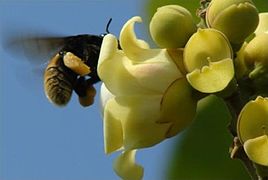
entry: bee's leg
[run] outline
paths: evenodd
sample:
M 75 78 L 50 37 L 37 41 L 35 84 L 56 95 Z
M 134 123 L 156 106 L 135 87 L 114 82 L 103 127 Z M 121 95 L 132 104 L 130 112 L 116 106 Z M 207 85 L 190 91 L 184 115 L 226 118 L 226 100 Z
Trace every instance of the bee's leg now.
M 90 67 L 85 64 L 80 58 L 76 56 L 72 53 L 70 52 L 66 52 L 63 57 L 63 59 L 64 65 L 73 71 L 81 76 L 84 76 L 90 73 L 91 72 Z
M 88 106 L 92 105 L 94 102 L 94 98 L 96 94 L 96 91 L 92 84 L 87 83 L 87 81 L 85 77 L 82 76 L 78 78 L 75 84 L 74 89 L 77 94 L 79 97 L 79 101 L 81 105 L 85 107 Z
M 91 75 L 90 73 L 90 78 L 86 80 L 87 84 L 94 84 L 100 81 L 100 79 L 98 75 L 92 73 Z

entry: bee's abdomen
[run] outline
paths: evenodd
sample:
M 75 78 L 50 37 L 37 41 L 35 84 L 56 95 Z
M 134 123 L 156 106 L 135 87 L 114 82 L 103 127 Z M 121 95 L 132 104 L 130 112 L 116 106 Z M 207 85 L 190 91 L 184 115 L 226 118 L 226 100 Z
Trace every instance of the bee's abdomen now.
M 67 104 L 68 103 L 70 99 L 72 94 L 73 88 L 72 79 L 75 77 L 69 77 L 73 74 L 69 74 L 63 66 L 61 59 L 61 57 L 57 54 L 50 62 L 46 69 L 44 76 L 44 88 L 47 98 L 53 103 L 59 106 L 63 106 Z

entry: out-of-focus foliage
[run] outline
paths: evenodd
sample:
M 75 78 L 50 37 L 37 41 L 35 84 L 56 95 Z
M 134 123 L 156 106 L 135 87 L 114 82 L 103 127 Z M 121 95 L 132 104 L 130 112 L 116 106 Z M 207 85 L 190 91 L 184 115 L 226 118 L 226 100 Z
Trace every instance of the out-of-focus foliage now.
M 229 115 L 225 105 L 221 100 L 214 96 L 211 96 L 204 99 L 199 102 L 197 116 L 192 126 L 183 134 L 181 136 L 180 140 L 175 147 L 170 147 L 172 153 L 170 156 L 169 162 L 170 166 L 167 169 L 167 179 L 186 180 L 248 180 L 250 179 L 242 164 L 237 160 L 231 160 L 229 153 L 229 147 L 233 141 L 227 129 L 228 123 L 231 117 Z
M 199 103 L 197 116 L 193 125 L 182 134 L 181 134 L 178 142 L 175 146 L 171 147 L 171 153 L 168 158 L 168 162 L 166 179 L 171 180 L 227 180 L 249 180 L 250 178 L 243 166 L 242 163 L 237 160 L 231 160 L 229 152 L 229 148 L 232 143 L 232 138 L 230 135 L 227 127 L 231 117 L 229 115 L 226 107 L 222 101 L 214 96 L 209 97 L 204 99 Z M 148 23 L 158 7 L 170 4 L 178 4 L 188 9 L 192 13 L 196 23 L 200 21 L 196 16 L 196 10 L 199 6 L 199 0 L 148 0 L 145 5 L 146 17 L 146 22 Z M 252 0 L 260 12 L 268 11 L 268 4 L 267 0 Z

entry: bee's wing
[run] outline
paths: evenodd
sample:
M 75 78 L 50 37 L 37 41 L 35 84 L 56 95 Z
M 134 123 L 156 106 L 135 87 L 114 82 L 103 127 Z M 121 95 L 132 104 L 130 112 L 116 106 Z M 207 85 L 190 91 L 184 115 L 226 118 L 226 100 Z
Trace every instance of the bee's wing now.
M 43 79 L 44 71 L 51 58 L 63 47 L 66 38 L 63 36 L 53 35 L 50 33 L 32 33 L 18 32 L 15 33 L 11 32 L 5 34 L 5 36 L 2 36 L 2 46 L 5 51 L 10 58 L 4 60 L 11 60 L 14 68 L 14 72 L 17 77 L 18 81 L 24 86 L 31 87 L 28 89 L 33 89 L 40 88 L 43 84 Z
M 50 60 L 63 46 L 65 41 L 65 37 L 49 37 L 41 36 L 43 37 L 34 36 L 30 35 L 32 36 L 28 36 L 14 37 L 8 40 L 8 41 L 4 43 L 4 48 L 9 54 L 9 55 L 14 57 L 14 59 L 25 59 L 29 60 L 31 64 L 39 65 L 44 63 Z

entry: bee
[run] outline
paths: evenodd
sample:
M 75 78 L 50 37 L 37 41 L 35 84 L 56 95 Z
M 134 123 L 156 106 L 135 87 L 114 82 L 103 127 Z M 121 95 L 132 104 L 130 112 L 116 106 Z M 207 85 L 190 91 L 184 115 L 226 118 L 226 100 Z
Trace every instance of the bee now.
M 93 86 L 96 83 L 100 80 L 97 74 L 96 68 L 97 66 L 101 43 L 102 43 L 103 36 L 89 35 L 78 35 L 65 38 L 63 47 L 50 61 L 46 69 L 44 75 L 44 90 L 47 97 L 51 102 L 59 106 L 66 105 L 69 101 L 72 95 L 73 89 L 79 97 L 80 104 L 83 106 L 88 106 L 92 104 L 95 96 L 96 92 Z
M 100 81 L 97 72 L 97 67 L 100 50 L 101 46 L 104 36 L 109 33 L 109 26 L 112 19 L 110 19 L 106 26 L 106 32 L 100 35 L 84 34 L 77 35 L 58 38 L 59 37 L 43 38 L 37 38 L 33 37 L 32 40 L 36 41 L 36 39 L 44 44 L 44 41 L 48 50 L 53 49 L 60 49 L 52 57 L 49 61 L 45 69 L 44 74 L 44 78 L 43 82 L 45 94 L 49 101 L 55 105 L 59 106 L 63 106 L 67 105 L 70 100 L 74 91 L 78 95 L 80 104 L 85 107 L 93 104 L 96 91 L 93 85 Z M 40 46 L 40 42 L 38 46 L 36 43 L 36 49 L 45 47 L 44 45 Z

